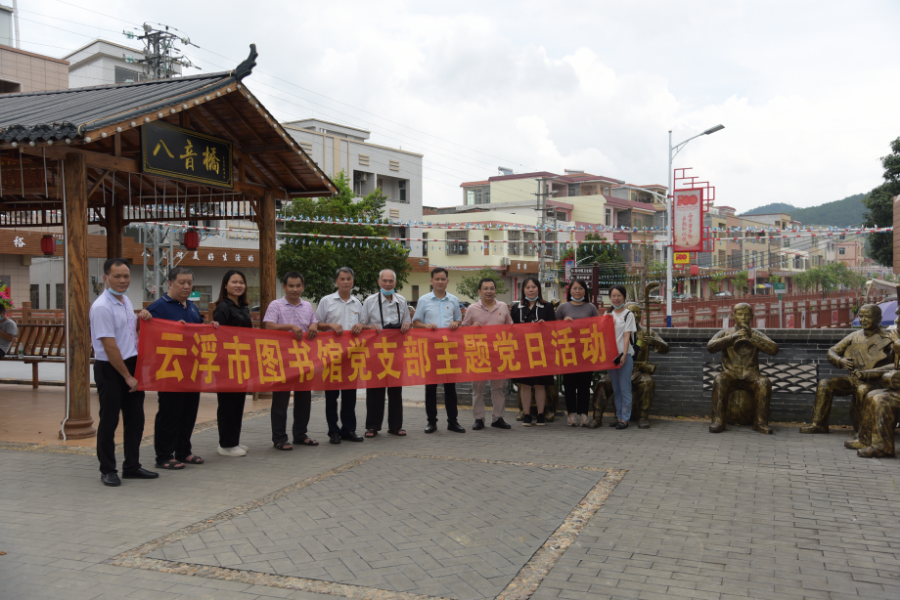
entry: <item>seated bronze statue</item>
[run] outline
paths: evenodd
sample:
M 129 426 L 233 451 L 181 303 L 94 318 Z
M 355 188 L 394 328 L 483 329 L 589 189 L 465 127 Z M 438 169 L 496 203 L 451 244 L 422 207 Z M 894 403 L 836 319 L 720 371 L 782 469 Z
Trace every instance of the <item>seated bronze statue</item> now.
M 655 383 L 652 376 L 656 369 L 656 365 L 649 362 L 650 352 L 654 350 L 661 355 L 669 352 L 669 345 L 655 332 L 648 327 L 639 327 L 636 338 L 639 346 L 637 354 L 633 357 L 634 365 L 631 379 L 633 403 L 632 420 L 637 420 L 639 429 L 649 429 L 649 417 L 655 392 Z M 602 425 L 602 417 L 608 400 L 612 399 L 613 395 L 612 384 L 608 377 L 603 378 L 595 391 L 593 399 L 594 411 L 592 422 L 587 426 L 593 429 Z M 641 323 L 642 311 L 640 304 L 633 303 L 626 303 L 626 308 L 632 312 L 637 323 Z
M 744 425 L 750 419 L 756 432 L 768 434 L 774 433 L 768 424 L 772 388 L 770 380 L 761 374 L 759 368 L 759 351 L 774 356 L 780 351 L 778 345 L 758 330 L 750 327 L 754 316 L 752 307 L 746 303 L 739 303 L 733 309 L 734 327 L 720 331 L 708 343 L 707 349 L 711 353 L 722 352 L 722 371 L 715 378 L 712 391 L 712 422 L 709 427 L 711 434 L 724 431 L 730 419 Z
M 881 326 L 882 312 L 880 306 L 868 304 L 860 308 L 859 317 L 862 328 L 848 335 L 840 342 L 827 351 L 828 361 L 836 367 L 846 369 L 847 375 L 820 380 L 817 389 L 812 424 L 800 428 L 800 433 L 829 433 L 829 420 L 834 396 L 851 396 L 850 415 L 854 430 L 859 431 L 860 414 L 867 394 L 873 390 L 884 388 L 881 377 L 873 374 L 874 371 L 892 363 L 890 347 L 892 339 Z M 867 373 L 869 378 L 860 378 L 860 373 Z

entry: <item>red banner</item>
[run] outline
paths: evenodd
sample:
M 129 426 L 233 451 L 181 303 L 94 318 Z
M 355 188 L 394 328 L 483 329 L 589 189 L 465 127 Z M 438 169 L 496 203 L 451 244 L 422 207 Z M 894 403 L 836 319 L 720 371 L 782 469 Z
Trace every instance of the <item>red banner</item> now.
M 617 352 L 612 316 L 602 316 L 588 319 L 507 326 L 466 327 L 453 330 L 411 329 L 406 335 L 397 330 L 366 330 L 356 336 L 347 331 L 338 337 L 332 332 L 320 333 L 314 340 L 296 340 L 291 332 L 199 325 L 187 325 L 160 319 L 142 322 L 136 375 L 142 391 L 247 392 L 286 390 L 331 390 L 352 388 L 389 387 L 525 377 L 612 369 Z

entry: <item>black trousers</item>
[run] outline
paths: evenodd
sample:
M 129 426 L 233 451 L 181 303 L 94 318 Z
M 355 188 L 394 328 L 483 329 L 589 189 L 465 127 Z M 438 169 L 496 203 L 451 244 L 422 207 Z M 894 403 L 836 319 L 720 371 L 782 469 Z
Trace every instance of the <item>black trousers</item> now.
M 563 375 L 565 394 L 566 409 L 568 414 L 588 414 L 591 407 L 591 383 L 594 372 L 588 371 Z
M 443 383 L 445 405 L 447 416 L 448 424 L 454 424 L 458 422 L 457 394 L 456 393 L 455 383 Z M 437 384 L 426 384 L 425 389 L 425 402 L 427 419 L 429 423 L 437 423 Z
M 289 441 L 286 431 L 288 407 L 291 395 L 291 391 L 277 391 L 272 394 L 271 415 L 272 439 L 274 445 L 285 443 Z M 311 408 L 311 391 L 294 391 L 294 399 L 292 433 L 292 443 L 301 443 L 306 439 Z
M 199 392 L 158 392 L 158 399 L 159 406 L 155 421 L 155 447 L 157 464 L 165 462 L 174 458 L 178 461 L 182 461 L 192 454 L 191 437 L 196 421 L 199 405 L 200 396 Z
M 94 365 L 94 376 L 98 391 L 100 408 L 99 413 L 100 418 L 97 433 L 97 454 L 100 464 L 100 471 L 104 474 L 117 473 L 114 436 L 119 422 L 119 413 L 122 413 L 124 436 L 124 454 L 123 471 L 128 472 L 142 468 L 139 459 L 139 450 L 145 422 L 144 407 L 145 392 L 141 391 L 130 392 L 125 380 L 109 362 L 97 360 Z M 137 357 L 132 357 L 124 361 L 129 372 L 134 376 Z
M 385 406 L 385 393 L 387 393 L 388 403 L 388 431 L 397 431 L 402 429 L 403 414 L 402 397 L 402 387 L 393 387 L 389 388 L 367 388 L 366 393 L 366 430 L 371 429 L 377 431 L 381 430 L 384 418 Z
M 217 393 L 218 406 L 217 411 L 217 417 L 219 436 L 219 446 L 223 448 L 233 448 L 239 445 L 242 425 L 242 420 L 246 397 L 246 393 Z
M 329 429 L 328 434 L 336 433 L 345 434 L 356 431 L 357 424 L 356 420 L 355 409 L 357 398 L 357 389 L 346 389 L 342 390 L 325 390 L 325 403 L 326 419 Z M 338 423 L 338 399 L 340 396 L 340 426 Z

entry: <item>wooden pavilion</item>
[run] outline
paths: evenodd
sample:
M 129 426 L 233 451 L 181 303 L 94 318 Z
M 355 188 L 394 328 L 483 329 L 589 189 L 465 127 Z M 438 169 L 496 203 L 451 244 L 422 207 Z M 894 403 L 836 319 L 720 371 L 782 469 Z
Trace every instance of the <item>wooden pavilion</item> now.
M 66 350 L 68 416 L 63 426 L 66 438 L 81 438 L 95 435 L 90 409 L 90 348 L 87 234 L 89 225 L 101 225 L 107 232 L 107 257 L 121 257 L 123 228 L 134 222 L 185 222 L 239 217 L 256 221 L 259 231 L 261 314 L 276 293 L 276 203 L 294 198 L 330 196 L 337 191 L 335 186 L 242 82 L 255 65 L 256 49 L 252 44 L 250 56 L 232 71 L 189 77 L 43 92 L 0 95 L 0 228 L 62 229 L 65 237 L 66 292 Z

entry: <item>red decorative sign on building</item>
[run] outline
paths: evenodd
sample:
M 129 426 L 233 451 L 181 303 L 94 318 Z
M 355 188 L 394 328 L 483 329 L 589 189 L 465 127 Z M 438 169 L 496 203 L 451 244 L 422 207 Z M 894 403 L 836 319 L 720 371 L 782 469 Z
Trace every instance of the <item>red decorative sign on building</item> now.
M 703 243 L 704 232 L 703 221 L 704 206 L 703 199 L 703 188 L 674 191 L 674 199 L 673 248 L 674 252 L 697 252 L 705 250 Z

